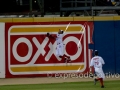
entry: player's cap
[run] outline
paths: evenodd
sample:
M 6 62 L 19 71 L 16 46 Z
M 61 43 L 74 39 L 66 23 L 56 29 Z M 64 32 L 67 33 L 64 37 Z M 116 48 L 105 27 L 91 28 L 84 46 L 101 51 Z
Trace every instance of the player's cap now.
M 64 31 L 60 29 L 59 28 L 60 32 L 62 32 L 63 34 Z
M 63 30 L 59 30 L 62 32 L 63 32 Z
M 95 50 L 94 53 L 96 55 L 98 55 L 98 50 Z

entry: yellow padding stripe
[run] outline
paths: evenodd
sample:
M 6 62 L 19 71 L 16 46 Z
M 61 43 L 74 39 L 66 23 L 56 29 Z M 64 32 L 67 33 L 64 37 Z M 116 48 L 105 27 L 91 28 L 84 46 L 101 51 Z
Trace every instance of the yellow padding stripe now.
M 114 19 L 115 21 L 120 20 L 120 16 L 114 16 Z
M 113 16 L 109 16 L 105 17 L 103 16 L 96 17 L 95 15 L 94 20 L 95 21 L 114 21 L 114 20 Z
M 10 67 L 11 71 L 16 72 L 25 72 L 38 71 L 54 71 L 67 70 L 77 70 L 80 68 L 78 67 L 82 67 L 80 69 L 81 71 L 84 67 L 84 65 L 66 65 L 68 66 L 64 65 L 62 66 L 35 66 L 21 67 Z
M 74 21 L 93 21 L 93 17 L 74 17 Z
M 66 28 L 66 26 L 62 27 L 59 26 L 55 27 L 28 27 L 22 28 L 18 27 L 20 28 L 15 27 L 17 28 L 13 28 L 9 31 L 12 33 L 16 33 L 27 32 L 58 32 L 59 29 L 65 30 Z M 76 31 L 81 32 L 79 31 L 83 31 L 83 28 L 79 26 L 69 26 L 67 30 L 67 32 Z M 22 27 L 22 26 L 21 25 L 21 27 Z
M 0 18 L 0 22 L 13 22 L 12 19 L 13 18 Z
M 33 22 L 34 21 L 33 18 L 13 18 L 13 22 Z
M 38 17 L 34 17 L 33 20 L 35 22 L 54 22 L 54 18 L 50 17 L 44 17 L 42 18 Z
M 40 17 L 26 18 L 0 18 L 0 22 L 21 22 L 19 23 L 24 22 L 57 22 L 72 21 L 115 21 L 113 20 L 117 21 L 115 20 L 120 20 L 120 16 L 95 16 L 93 17 L 88 16 L 84 17 Z
M 75 18 L 72 17 L 54 17 L 54 22 L 59 21 L 75 21 L 73 19 Z

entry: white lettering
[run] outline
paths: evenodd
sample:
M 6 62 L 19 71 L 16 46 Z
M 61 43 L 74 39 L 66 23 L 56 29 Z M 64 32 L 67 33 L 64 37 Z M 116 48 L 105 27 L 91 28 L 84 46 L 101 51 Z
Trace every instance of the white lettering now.
M 41 53 L 44 57 L 45 51 L 44 49 L 46 45 L 49 40 L 48 37 L 46 37 L 41 45 L 40 44 L 38 40 L 37 41 L 36 37 L 32 37 L 34 38 L 32 40 L 38 49 L 34 56 L 30 62 L 29 64 L 34 64 L 36 60 L 37 60 Z
M 18 60 L 20 62 L 24 62 L 28 60 L 29 60 L 32 55 L 33 51 L 33 48 L 32 43 L 26 38 L 22 37 L 18 39 L 17 39 L 13 45 L 12 52 L 13 50 L 13 54 L 16 60 Z M 44 49 L 47 44 L 49 40 L 49 39 L 47 36 L 43 41 L 41 45 L 40 43 L 35 36 L 34 38 L 33 36 L 32 40 L 35 45 L 37 48 L 37 50 L 32 59 L 28 64 L 34 64 L 36 60 L 37 60 L 41 53 L 43 57 L 46 53 L 46 51 Z M 57 57 L 56 54 L 56 43 L 55 41 L 53 45 L 51 42 L 50 42 L 48 46 L 49 46 L 50 49 L 47 54 L 45 58 L 45 61 L 49 61 L 52 55 L 54 54 L 56 56 L 57 60 L 59 60 L 60 62 L 61 58 Z M 22 44 L 22 42 L 26 44 L 27 45 L 29 49 L 27 55 L 23 57 L 19 56 L 17 52 L 17 47 L 21 42 Z M 70 37 L 67 37 L 64 41 L 65 46 L 64 49 L 66 55 L 70 56 L 71 55 L 67 55 L 69 54 L 67 53 L 65 48 L 66 48 L 67 43 L 71 41 L 75 42 L 76 44 L 77 45 L 79 41 L 79 39 L 73 36 L 68 36 Z M 72 55 L 71 58 L 71 60 L 75 60 L 80 56 L 82 51 L 82 48 L 81 41 L 78 47 L 78 49 L 75 55 Z
M 31 42 L 26 38 L 22 37 L 18 39 L 14 42 L 12 50 L 13 54 L 13 55 L 17 61 L 18 60 L 20 62 L 24 62 L 30 59 L 31 56 L 33 51 L 33 48 Z M 22 44 L 22 42 L 26 44 L 28 47 L 28 52 L 26 56 L 22 57 L 18 55 L 17 51 L 17 47 L 21 42 Z
M 71 60 L 75 60 L 80 56 L 82 51 L 82 46 L 80 41 L 78 48 L 78 49 L 76 54 L 71 56 Z M 71 41 L 75 42 L 76 44 L 77 45 L 79 41 L 79 39 L 75 38 L 77 37 L 71 36 L 69 37 L 64 40 L 65 46 L 66 48 L 67 43 Z M 65 49 L 65 54 L 69 56 L 67 52 L 66 51 Z
M 59 60 L 60 62 L 61 58 L 57 57 L 56 54 L 56 42 L 52 45 L 51 41 L 48 46 L 49 46 L 50 49 L 48 53 L 45 58 L 45 61 L 49 61 L 52 55 L 54 54 L 56 56 L 57 60 Z
M 45 58 L 45 61 L 49 61 L 53 53 L 54 45 L 51 44 L 53 43 L 49 43 L 49 45 L 48 45 L 50 49 L 48 53 Z

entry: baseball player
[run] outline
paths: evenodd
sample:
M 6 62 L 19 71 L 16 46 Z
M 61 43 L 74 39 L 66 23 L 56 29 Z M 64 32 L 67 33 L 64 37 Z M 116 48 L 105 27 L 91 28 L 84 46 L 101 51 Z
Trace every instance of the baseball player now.
M 64 48 L 63 39 L 64 33 L 63 35 L 64 31 L 59 29 L 58 34 L 54 35 L 56 36 L 51 35 L 48 33 L 47 32 L 47 36 L 51 37 L 55 39 L 56 39 L 57 46 L 56 49 L 56 55 L 62 59 L 66 61 L 64 62 L 71 62 L 71 61 L 70 57 L 64 54 Z
M 94 79 L 94 83 L 95 85 L 98 80 L 99 80 L 101 85 L 101 88 L 104 88 L 103 80 L 105 77 L 104 73 L 102 69 L 102 65 L 106 64 L 105 63 L 103 59 L 101 58 L 103 57 L 98 56 L 98 51 L 96 49 L 94 53 L 96 55 L 91 59 L 90 66 L 90 72 L 92 72 L 92 67 L 94 67 L 94 70 L 98 78 L 96 78 Z

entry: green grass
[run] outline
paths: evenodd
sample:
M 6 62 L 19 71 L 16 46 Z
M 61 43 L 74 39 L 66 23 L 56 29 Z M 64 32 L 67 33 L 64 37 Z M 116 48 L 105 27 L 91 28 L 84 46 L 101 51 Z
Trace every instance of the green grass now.
M 48 84 L 38 84 L 24 85 L 4 85 L 0 86 L 0 90 L 102 90 L 100 89 L 109 90 L 120 90 L 120 81 L 119 80 L 117 81 L 106 81 L 104 82 L 105 86 L 105 88 L 101 88 L 100 85 L 100 84 L 98 81 L 96 86 L 95 84 L 94 86 L 93 82 L 76 82 L 66 83 L 62 83 Z

